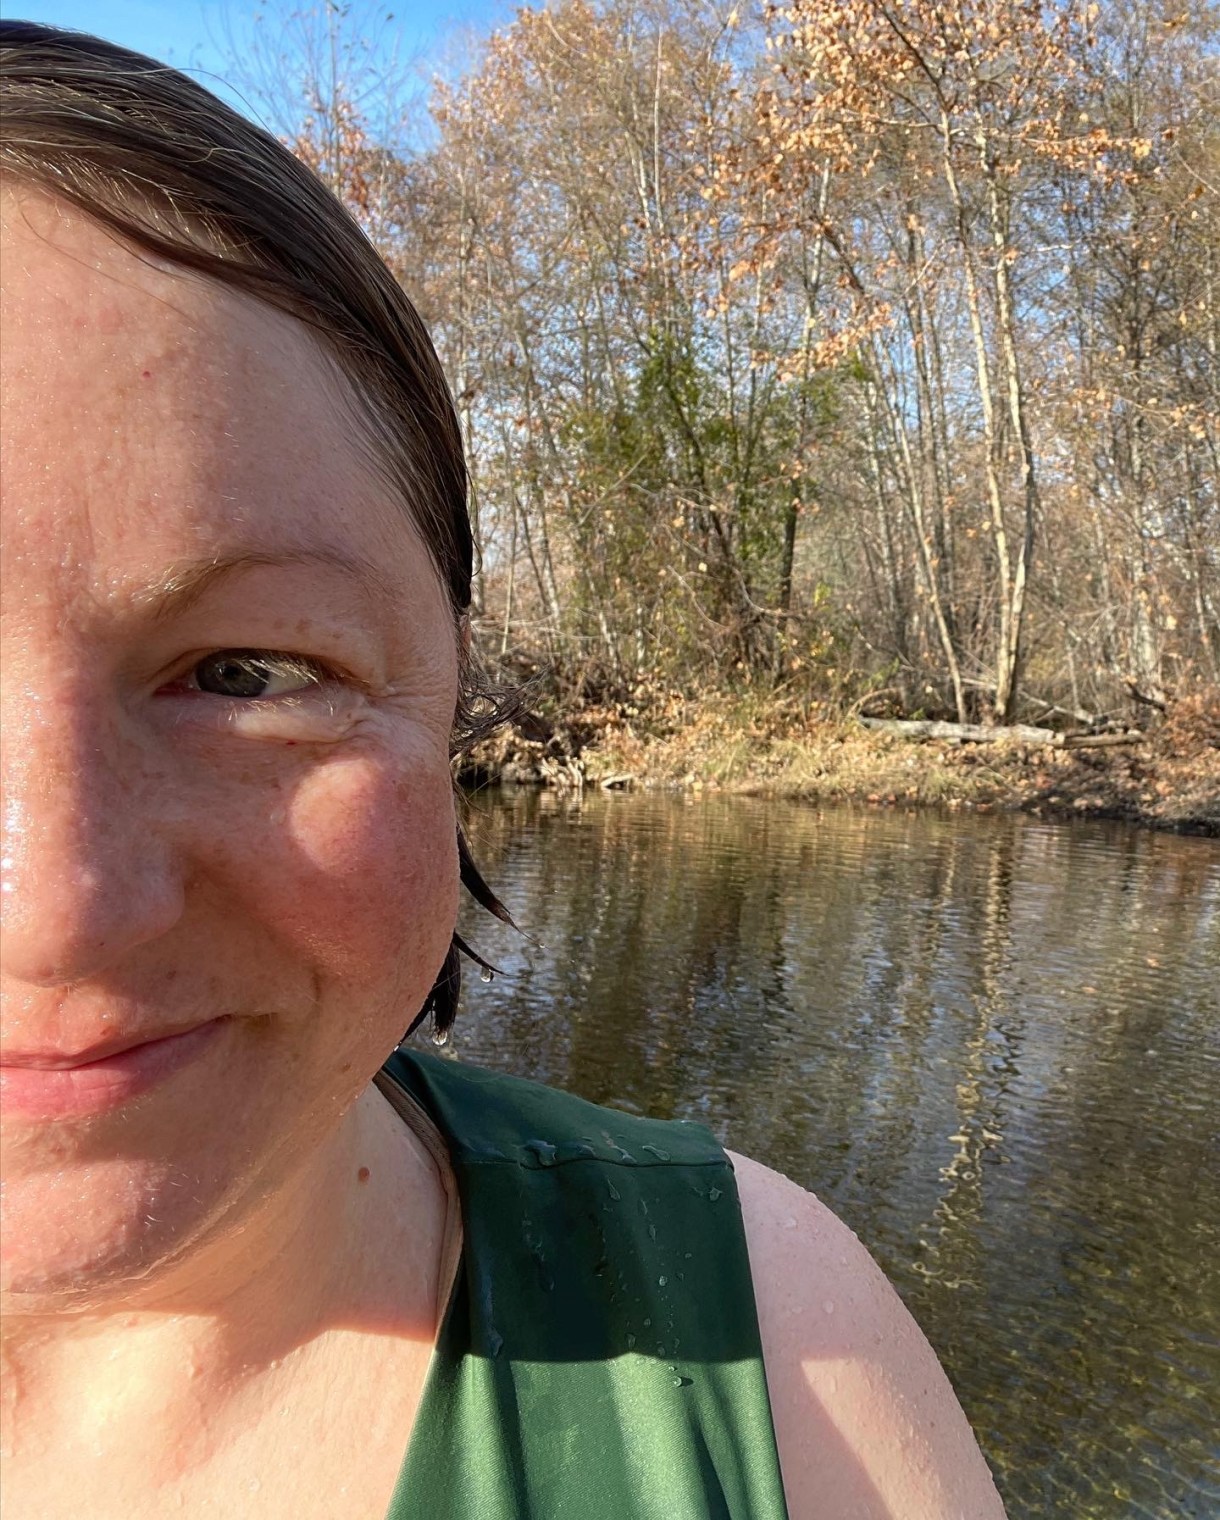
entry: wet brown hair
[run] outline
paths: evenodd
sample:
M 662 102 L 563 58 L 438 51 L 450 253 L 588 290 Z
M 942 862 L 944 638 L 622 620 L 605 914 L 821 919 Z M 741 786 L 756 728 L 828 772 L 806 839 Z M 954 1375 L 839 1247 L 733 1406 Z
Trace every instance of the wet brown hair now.
M 276 139 L 179 71 L 99 38 L 32 23 L 0 21 L 0 166 L 6 174 L 75 206 L 125 243 L 257 298 L 305 323 L 352 386 L 376 464 L 420 532 L 446 590 L 459 635 L 460 679 L 450 750 L 456 757 L 503 720 L 512 702 L 489 684 L 462 635 L 471 603 L 474 548 L 468 510 L 468 479 L 459 423 L 447 382 L 428 334 L 413 305 L 367 237 L 337 198 Z M 456 933 L 431 993 L 406 1033 L 430 1016 L 436 1033 L 445 1035 L 457 1011 L 462 953 L 483 964 Z M 510 917 L 480 876 L 459 825 L 460 879 L 480 904 L 506 922 Z

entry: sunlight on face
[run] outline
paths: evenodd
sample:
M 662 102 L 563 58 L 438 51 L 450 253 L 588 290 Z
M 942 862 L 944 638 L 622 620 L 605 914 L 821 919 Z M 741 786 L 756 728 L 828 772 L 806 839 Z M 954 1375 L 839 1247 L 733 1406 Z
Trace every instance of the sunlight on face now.
M 193 1241 L 221 1237 L 322 1145 L 423 1003 L 447 948 L 456 913 L 457 872 L 448 744 L 456 693 L 455 627 L 429 556 L 405 515 L 372 476 L 344 386 L 303 326 L 255 302 L 122 249 L 85 217 L 29 192 L 4 197 L 3 561 L 4 895 L 2 1060 L 5 1284 L 26 1303 L 91 1300 L 164 1265 Z

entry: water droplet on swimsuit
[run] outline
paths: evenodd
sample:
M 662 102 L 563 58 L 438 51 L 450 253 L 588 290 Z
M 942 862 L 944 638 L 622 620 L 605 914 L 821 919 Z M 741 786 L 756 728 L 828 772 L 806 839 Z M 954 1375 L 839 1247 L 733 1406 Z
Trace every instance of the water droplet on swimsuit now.
M 625 1342 L 628 1349 L 634 1348 L 636 1341 L 636 1335 L 629 1333 L 625 1337 Z
M 646 1317 L 643 1321 L 643 1325 L 647 1328 L 652 1326 L 652 1320 L 650 1317 Z
M 688 1377 L 679 1375 L 673 1378 L 673 1386 L 680 1388 L 684 1388 L 692 1386 L 693 1380 Z
M 533 1252 L 539 1285 L 543 1292 L 552 1292 L 555 1286 L 553 1277 L 550 1272 L 540 1247 L 535 1247 Z
M 488 1350 L 492 1359 L 498 1358 L 504 1343 L 502 1335 L 493 1327 L 488 1327 L 487 1340 Z
M 494 979 L 494 971 L 489 967 L 483 967 L 480 972 L 480 980 L 484 983 L 491 983 Z
M 450 1042 L 450 1031 L 447 1029 L 434 1029 L 432 1035 L 432 1043 L 439 1047 L 444 1047 Z
M 602 1130 L 601 1135 L 603 1140 L 608 1147 L 616 1153 L 621 1161 L 630 1165 L 635 1164 L 635 1158 L 622 1145 L 617 1142 L 612 1134 L 607 1130 Z
M 547 1167 L 555 1165 L 557 1160 L 557 1147 L 552 1143 L 539 1139 L 532 1139 L 525 1143 L 524 1150 L 534 1161 L 538 1166 Z
M 709 1199 L 714 1202 L 718 1200 L 721 1195 L 721 1190 L 713 1186 L 709 1190 L 707 1195 Z
M 661 1274 L 658 1278 L 658 1285 L 663 1288 L 667 1286 L 668 1280 L 667 1276 Z
M 610 1180 L 606 1178 L 606 1183 L 610 1199 L 614 1201 L 621 1201 L 621 1195 Z
M 643 1144 L 641 1149 L 651 1154 L 661 1161 L 666 1162 L 671 1159 L 669 1152 L 663 1148 L 649 1144 Z

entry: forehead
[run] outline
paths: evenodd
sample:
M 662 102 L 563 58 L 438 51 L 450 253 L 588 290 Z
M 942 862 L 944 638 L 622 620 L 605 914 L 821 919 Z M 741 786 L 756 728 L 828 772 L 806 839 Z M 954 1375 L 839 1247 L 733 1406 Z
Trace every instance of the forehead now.
M 4 195 L 3 333 L 6 553 L 50 553 L 75 561 L 87 552 L 99 571 L 122 575 L 124 563 L 245 550 L 317 549 L 339 538 L 369 556 L 398 555 L 417 539 L 404 510 L 390 498 L 371 463 L 353 394 L 304 325 L 244 295 L 124 249 L 85 216 L 37 194 Z

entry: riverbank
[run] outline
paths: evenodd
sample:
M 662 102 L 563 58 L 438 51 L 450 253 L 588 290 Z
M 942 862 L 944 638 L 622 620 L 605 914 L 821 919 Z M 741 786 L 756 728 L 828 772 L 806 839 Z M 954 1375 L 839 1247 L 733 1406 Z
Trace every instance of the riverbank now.
M 860 802 L 868 805 L 937 806 L 977 811 L 1019 809 L 1047 817 L 1116 819 L 1156 829 L 1220 837 L 1220 702 L 1199 700 L 1181 703 L 1139 741 L 1092 749 L 1015 742 L 965 743 L 911 739 L 898 734 L 865 729 L 854 719 L 718 697 L 690 704 L 675 699 L 661 711 L 644 711 L 627 704 L 581 708 L 557 720 L 533 715 L 479 747 L 472 755 L 466 777 L 485 783 L 541 784 L 573 791 L 585 786 L 677 789 Z

